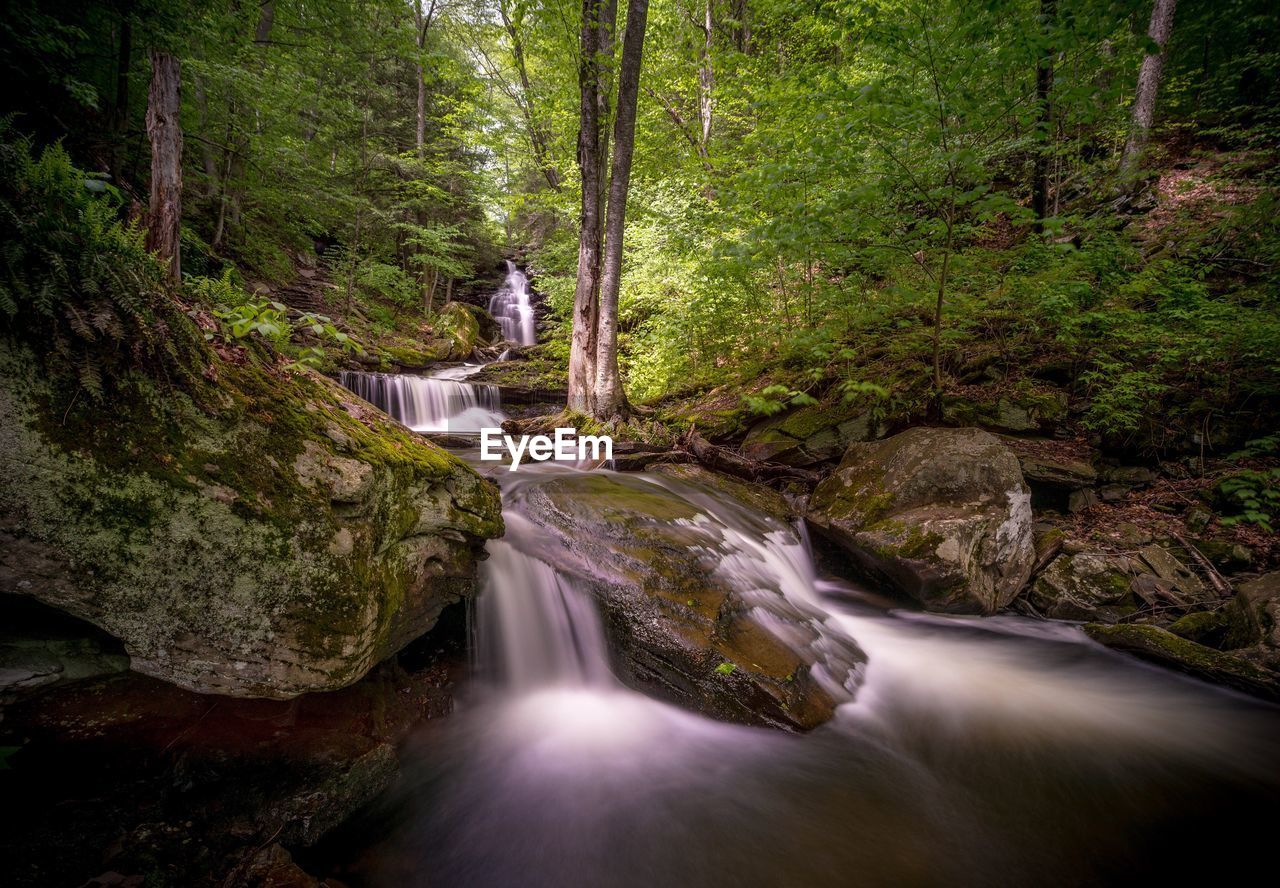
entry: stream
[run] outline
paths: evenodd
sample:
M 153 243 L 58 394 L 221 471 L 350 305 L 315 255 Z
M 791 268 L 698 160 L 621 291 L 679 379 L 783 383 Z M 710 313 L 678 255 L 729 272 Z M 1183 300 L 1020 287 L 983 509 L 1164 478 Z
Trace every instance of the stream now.
M 1280 802 L 1280 721 L 1274 708 L 1104 650 L 1072 625 L 1005 616 L 978 618 L 929 615 L 889 605 L 875 590 L 822 576 L 803 532 L 657 473 L 628 473 L 629 480 L 697 508 L 690 526 L 759 622 L 784 640 L 794 635 L 816 655 L 815 678 L 841 701 L 831 722 L 805 735 L 715 721 L 623 686 L 593 597 L 545 558 L 547 539 L 527 504 L 529 492 L 565 474 L 608 470 L 541 463 L 513 473 L 474 463 L 502 486 L 507 533 L 489 544 L 474 620 L 476 674 L 449 720 L 426 728 L 409 744 L 399 784 L 323 852 L 329 866 L 345 883 L 367 886 L 763 886 L 1115 884 L 1141 876 L 1228 881 L 1248 871 L 1274 836 Z M 502 406 L 480 390 L 456 399 L 390 397 L 391 381 L 378 381 L 388 394 L 375 402 L 413 427 L 446 426 L 482 407 L 500 417 Z M 867 653 L 867 663 L 852 664 L 838 655 L 851 642 Z M 402 384 L 469 386 L 457 376 Z

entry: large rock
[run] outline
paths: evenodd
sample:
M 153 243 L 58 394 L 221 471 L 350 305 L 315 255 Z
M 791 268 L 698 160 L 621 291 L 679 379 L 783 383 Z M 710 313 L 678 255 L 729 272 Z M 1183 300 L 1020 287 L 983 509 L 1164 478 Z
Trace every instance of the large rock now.
M 1025 583 L 1035 562 L 1030 497 L 1015 455 L 993 435 L 977 429 L 942 429 L 916 428 L 879 442 L 852 445 L 835 471 L 814 490 L 807 518 L 811 525 L 851 554 L 863 568 L 934 610 L 953 612 L 992 612 L 1008 604 Z
M 137 374 L 118 380 L 112 403 L 99 405 L 62 391 L 33 372 L 29 356 L 0 342 L 0 591 L 28 595 L 95 624 L 123 642 L 135 669 L 195 691 L 277 698 L 343 687 L 432 626 L 443 606 L 473 592 L 474 564 L 483 539 L 502 532 L 497 491 L 457 459 L 417 439 L 330 381 L 218 361 L 209 367 L 218 384 L 193 384 L 185 391 Z
M 452 342 L 449 351 L 449 358 L 453 360 L 461 360 L 470 356 L 481 338 L 481 327 L 478 316 L 479 310 L 463 303 L 449 302 L 442 307 L 437 317 L 437 325 Z
M 1144 606 L 1156 608 L 1166 614 L 1192 610 L 1213 600 L 1212 594 L 1191 570 L 1166 550 L 1156 545 L 1147 545 L 1130 554 L 1117 554 L 1098 551 L 1087 551 L 1060 555 L 1037 577 L 1029 593 L 1029 601 L 1039 614 L 1055 619 L 1113 623 L 1131 616 Z
M 885 431 L 882 425 L 874 421 L 866 407 L 847 407 L 819 404 L 796 409 L 758 422 L 750 428 L 741 448 L 744 455 L 752 459 L 776 462 L 796 466 L 806 466 L 839 458 L 851 443 L 868 441 L 882 437 Z
M 512 495 L 509 506 L 530 517 L 541 529 L 538 556 L 593 594 L 600 604 L 612 649 L 622 655 L 615 667 L 626 682 L 720 718 L 808 730 L 831 717 L 835 704 L 852 698 L 865 656 L 850 639 L 829 633 L 812 614 L 800 612 L 765 571 L 750 582 L 734 581 L 731 567 L 760 557 L 732 528 L 748 526 L 750 539 L 760 541 L 766 533 L 793 534 L 786 521 L 787 503 L 771 491 L 732 481 L 694 467 L 664 467 L 648 477 L 599 473 L 566 475 L 524 486 Z M 732 514 L 727 524 L 713 516 Z

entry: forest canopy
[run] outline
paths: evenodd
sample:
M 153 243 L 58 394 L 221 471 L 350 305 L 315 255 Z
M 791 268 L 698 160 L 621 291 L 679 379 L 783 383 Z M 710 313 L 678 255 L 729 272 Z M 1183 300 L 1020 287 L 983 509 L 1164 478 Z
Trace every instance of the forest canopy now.
M 147 113 L 156 52 L 180 62 L 181 279 L 191 295 L 225 311 L 297 284 L 301 271 L 319 269 L 329 288 L 305 306 L 366 337 L 440 335 L 439 311 L 460 285 L 492 276 L 501 256 L 519 257 L 546 300 L 546 358 L 567 361 L 582 247 L 584 71 L 599 79 L 600 227 L 604 222 L 624 36 L 639 12 L 645 14 L 625 221 L 621 252 L 616 346 L 627 400 L 654 405 L 730 382 L 743 389 L 743 408 L 760 415 L 813 399 L 863 404 L 885 416 L 936 415 L 949 396 L 992 367 L 1034 397 L 1045 379 L 1085 397 L 1083 422 L 1098 435 L 1156 450 L 1229 422 L 1236 442 L 1267 432 L 1277 388 L 1277 228 L 1274 215 L 1280 27 L 1270 3 L 1252 0 L 1213 4 L 1144 0 L 660 0 L 632 3 L 490 0 L 341 0 L 18 2 L 4 23 L 2 64 L 13 98 L 4 138 L 26 142 L 33 157 L 56 143 L 112 203 L 120 224 L 146 223 L 152 175 Z M 594 50 L 584 54 L 584 16 L 613 17 Z

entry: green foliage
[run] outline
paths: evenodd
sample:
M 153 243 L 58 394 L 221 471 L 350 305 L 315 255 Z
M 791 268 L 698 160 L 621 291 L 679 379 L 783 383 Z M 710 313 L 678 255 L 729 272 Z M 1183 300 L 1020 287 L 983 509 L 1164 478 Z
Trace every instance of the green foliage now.
M 1214 490 L 1226 508 L 1233 513 L 1222 518 L 1222 524 L 1229 525 L 1243 522 L 1254 524 L 1271 533 L 1275 528 L 1273 523 L 1280 514 L 1280 467 L 1267 470 L 1246 469 L 1234 473 L 1218 482 Z
M 742 401 L 749 412 L 755 415 L 770 416 L 787 409 L 813 405 L 818 403 L 813 397 L 804 392 L 791 389 L 784 385 L 769 385 L 755 394 L 749 393 L 743 396 Z
M 736 664 L 727 661 L 720 664 L 715 668 L 714 672 L 719 675 L 727 676 L 733 674 L 737 668 Z
M 228 341 L 243 339 L 252 335 L 260 337 L 278 348 L 290 339 L 292 328 L 287 317 L 287 307 L 280 303 L 269 301 L 254 301 L 231 306 L 225 306 L 214 309 L 213 314 L 221 323 L 224 339 Z
M 176 313 L 163 285 L 163 270 L 145 248 L 143 230 L 120 221 L 120 193 L 77 168 L 60 144 L 46 147 L 36 156 L 28 139 L 13 136 L 7 120 L 0 124 L 0 312 L 8 327 L 47 354 L 58 373 L 72 372 L 83 390 L 99 401 L 107 393 L 111 368 L 119 366 L 144 367 L 163 374 L 187 376 L 192 332 L 183 319 L 173 324 Z

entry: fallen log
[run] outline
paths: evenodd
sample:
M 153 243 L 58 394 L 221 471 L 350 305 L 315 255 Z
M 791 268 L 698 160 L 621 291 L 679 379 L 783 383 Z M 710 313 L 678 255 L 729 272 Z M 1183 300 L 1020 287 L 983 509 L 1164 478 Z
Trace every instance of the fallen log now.
M 1214 591 L 1221 598 L 1231 597 L 1234 593 L 1233 589 L 1212 563 L 1196 548 L 1176 532 L 1170 532 L 1173 537 L 1187 552 L 1194 561 L 1200 566 Z
M 819 473 L 801 468 L 746 458 L 733 449 L 710 443 L 692 428 L 677 444 L 677 449 L 690 455 L 700 464 L 712 470 L 753 482 L 764 483 L 783 481 L 795 481 L 814 487 L 821 478 Z

